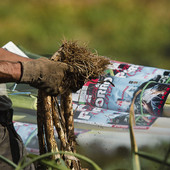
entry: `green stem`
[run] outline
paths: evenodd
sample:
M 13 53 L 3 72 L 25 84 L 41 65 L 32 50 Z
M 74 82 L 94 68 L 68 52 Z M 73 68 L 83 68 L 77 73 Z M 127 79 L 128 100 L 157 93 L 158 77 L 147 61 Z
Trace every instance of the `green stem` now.
M 32 159 L 32 160 L 19 167 L 16 168 L 16 170 L 20 170 L 23 169 L 34 162 L 35 162 L 42 159 L 50 156 L 56 154 L 63 154 L 72 155 L 76 156 L 76 157 L 81 159 L 87 162 L 92 165 L 94 165 L 92 166 L 96 169 L 94 170 L 101 170 L 101 168 L 93 161 L 86 157 L 76 153 L 70 153 L 62 151 L 60 151 L 58 152 L 48 153 L 44 154 Z M 28 156 L 29 158 L 29 155 Z
M 134 107 L 134 103 L 138 94 L 140 94 L 142 90 L 140 90 L 142 89 L 138 90 L 135 94 L 130 107 L 129 123 L 129 129 L 130 135 L 131 147 L 132 159 L 133 169 L 135 170 L 139 170 L 141 169 L 140 166 L 139 156 L 134 153 L 138 152 L 138 147 L 136 141 L 133 127 L 135 123 L 135 118 Z
M 143 152 L 139 151 L 141 152 L 136 152 L 135 154 L 139 155 L 139 156 L 151 161 L 153 161 L 157 163 L 163 164 L 169 166 L 170 166 L 170 163 L 169 162 L 165 162 L 165 161 L 161 159 L 147 153 Z
M 143 93 L 145 89 L 146 89 L 149 84 L 154 83 L 156 82 L 154 81 L 149 81 L 143 88 L 140 95 L 140 103 L 141 113 L 143 116 L 143 112 L 142 101 Z
M 17 168 L 17 165 L 8 159 L 1 155 L 0 156 L 1 161 L 2 160 L 14 168 Z
M 165 83 L 166 84 L 168 84 L 170 81 L 170 76 Z

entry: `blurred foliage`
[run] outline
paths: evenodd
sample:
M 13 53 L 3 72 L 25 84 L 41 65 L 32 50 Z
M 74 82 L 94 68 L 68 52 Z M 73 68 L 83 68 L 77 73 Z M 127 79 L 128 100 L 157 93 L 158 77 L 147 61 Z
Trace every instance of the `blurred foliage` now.
M 53 54 L 59 47 L 62 39 L 72 40 L 76 40 L 87 43 L 90 48 L 98 51 L 99 55 L 104 55 L 115 60 L 137 64 L 157 67 L 169 69 L 170 57 L 170 12 L 169 8 L 170 4 L 169 0 L 106 0 L 49 0 L 51 1 L 43 0 L 38 1 L 34 0 L 25 1 L 19 0 L 6 0 L 0 2 L 0 44 L 1 46 L 5 44 L 9 41 L 13 41 L 15 44 L 20 45 L 34 53 L 41 54 Z
M 82 148 L 78 149 L 78 154 L 82 154 L 90 159 L 91 159 L 104 170 L 132 170 L 133 168 L 132 161 L 132 157 L 130 148 L 127 146 L 121 146 L 121 145 L 116 147 L 111 150 L 106 151 L 101 147 L 97 145 L 93 144 L 92 144 L 87 147 L 95 147 L 95 151 L 93 148 L 91 151 L 86 149 L 87 148 Z M 168 142 L 161 142 L 156 144 L 157 143 L 148 144 L 147 146 L 145 145 L 139 147 L 139 152 L 143 152 L 146 154 L 151 154 L 153 158 L 158 158 L 163 161 L 168 152 L 168 157 L 166 161 L 166 163 L 170 164 L 170 151 L 169 153 L 170 143 Z M 170 166 L 166 165 L 165 163 L 161 163 L 157 161 L 153 161 L 146 158 L 139 156 L 140 160 L 141 170 L 169 170 Z M 90 170 L 93 168 L 85 163 L 87 162 L 82 162 L 82 167 L 86 167 L 90 169 Z

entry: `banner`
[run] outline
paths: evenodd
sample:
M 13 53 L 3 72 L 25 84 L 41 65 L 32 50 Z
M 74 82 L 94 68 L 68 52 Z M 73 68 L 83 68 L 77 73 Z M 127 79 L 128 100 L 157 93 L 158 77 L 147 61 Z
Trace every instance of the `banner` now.
M 139 90 L 141 90 L 140 94 L 136 97 L 134 105 L 134 109 L 136 124 L 136 128 L 146 128 L 150 127 L 157 118 L 157 117 L 164 116 L 163 111 L 165 103 L 170 91 L 170 70 L 161 69 L 159 68 L 136 65 L 112 60 L 105 71 L 105 73 L 96 79 L 86 82 L 82 88 L 77 92 L 72 94 L 73 98 L 74 121 L 85 124 L 90 124 L 103 126 L 108 127 L 114 127 L 127 128 L 129 121 L 129 110 L 133 99 L 135 94 Z M 20 116 L 25 113 L 36 116 L 37 89 L 25 84 L 7 83 L 7 88 L 8 94 L 11 99 L 13 103 L 14 115 L 20 112 Z M 3 47 L 3 48 L 23 56 L 23 57 L 27 57 L 14 43 L 10 42 Z

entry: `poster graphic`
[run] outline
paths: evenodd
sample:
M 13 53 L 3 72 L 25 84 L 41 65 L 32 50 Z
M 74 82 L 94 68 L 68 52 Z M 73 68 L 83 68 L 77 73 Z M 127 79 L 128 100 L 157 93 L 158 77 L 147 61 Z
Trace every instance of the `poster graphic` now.
M 170 92 L 170 70 L 160 69 L 159 68 L 136 65 L 112 60 L 105 71 L 105 73 L 96 79 L 85 83 L 83 87 L 77 92 L 72 94 L 73 98 L 74 121 L 85 124 L 91 124 L 109 127 L 122 127 L 120 128 L 128 127 L 129 114 L 129 110 L 133 99 L 135 94 L 139 89 L 142 92 L 136 97 L 134 105 L 135 118 L 136 122 L 136 128 L 146 128 L 150 127 L 157 118 L 157 117 L 162 116 L 163 110 L 164 105 L 168 96 Z M 23 113 L 28 112 L 32 115 L 32 111 L 36 112 L 36 103 L 37 89 L 31 87 L 27 85 L 19 84 L 7 84 L 8 95 L 11 99 L 13 103 L 14 110 L 16 109 Z M 3 48 L 18 54 L 22 55 L 23 57 L 27 57 L 16 45 L 9 41 Z M 22 105 L 20 104 L 22 101 Z

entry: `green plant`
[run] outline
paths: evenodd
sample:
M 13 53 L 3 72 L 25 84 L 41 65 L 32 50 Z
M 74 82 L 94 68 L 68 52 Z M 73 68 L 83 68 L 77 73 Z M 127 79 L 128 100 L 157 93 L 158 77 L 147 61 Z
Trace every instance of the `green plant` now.
M 4 161 L 17 170 L 21 170 L 25 168 L 31 164 L 36 162 L 38 161 L 42 163 L 43 165 L 48 167 L 53 168 L 60 170 L 68 170 L 68 169 L 65 164 L 63 160 L 61 159 L 58 161 L 59 163 L 53 160 L 45 159 L 48 158 L 50 156 L 57 154 L 73 155 L 80 159 L 84 160 L 85 161 L 93 166 L 94 170 L 101 170 L 101 169 L 95 162 L 88 158 L 82 155 L 76 153 L 72 153 L 60 151 L 59 152 L 47 153 L 42 155 L 38 155 L 30 154 L 26 155 L 19 163 L 18 165 L 15 164 L 11 161 L 1 155 L 0 154 L 0 159 Z M 25 161 L 27 157 L 32 159 L 29 160 L 31 161 Z

